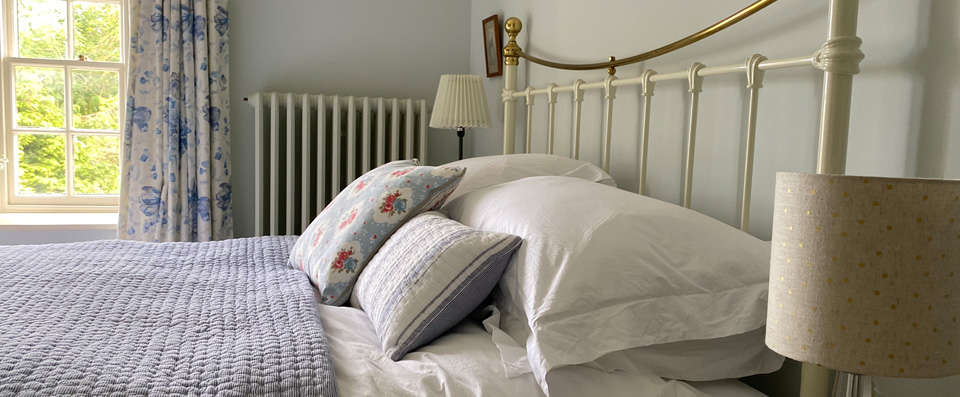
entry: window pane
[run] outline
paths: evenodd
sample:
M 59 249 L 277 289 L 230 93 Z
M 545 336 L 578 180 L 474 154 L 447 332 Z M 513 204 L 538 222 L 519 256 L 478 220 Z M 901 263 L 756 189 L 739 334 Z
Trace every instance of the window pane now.
M 66 179 L 65 136 L 58 134 L 16 134 L 18 153 L 18 159 L 16 171 L 16 191 L 18 195 L 66 195 Z
M 14 82 L 17 110 L 16 125 L 23 127 L 33 127 L 64 128 L 64 69 L 58 68 L 15 66 L 15 72 Z
M 118 4 L 93 3 L 85 2 L 74 2 L 74 24 L 75 32 L 74 37 L 75 53 L 78 58 L 81 54 L 91 61 L 99 61 L 120 62 L 120 8 Z
M 19 56 L 27 58 L 66 59 L 66 2 L 57 0 L 17 0 L 17 30 L 19 45 Z
M 113 130 L 119 130 L 119 73 L 110 71 L 72 70 L 73 128 L 80 129 Z
M 79 195 L 88 194 L 119 194 L 119 137 L 103 136 L 74 136 L 74 192 Z

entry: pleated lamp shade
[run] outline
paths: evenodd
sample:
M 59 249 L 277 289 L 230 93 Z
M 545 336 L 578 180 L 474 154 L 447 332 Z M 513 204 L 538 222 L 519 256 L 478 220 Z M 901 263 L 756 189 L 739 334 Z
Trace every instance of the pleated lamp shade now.
M 429 126 L 433 128 L 454 129 L 461 127 L 474 128 L 489 128 L 491 124 L 491 119 L 481 77 L 476 75 L 442 75 L 440 81 Z
M 944 377 L 960 373 L 960 185 L 960 181 L 886 178 L 778 173 L 776 182 L 766 343 L 772 350 L 793 359 L 855 374 L 916 378 Z

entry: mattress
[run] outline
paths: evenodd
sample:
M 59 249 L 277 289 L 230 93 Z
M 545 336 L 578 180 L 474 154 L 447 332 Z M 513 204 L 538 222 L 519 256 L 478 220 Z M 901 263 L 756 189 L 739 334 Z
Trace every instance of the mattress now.
M 381 352 L 379 341 L 372 324 L 361 310 L 349 307 L 336 307 L 317 304 L 321 320 L 331 347 L 337 382 L 341 395 L 348 396 L 380 395 L 387 396 L 544 396 L 531 373 L 507 379 L 498 348 L 478 319 L 467 319 L 429 345 L 408 354 L 402 360 L 394 362 Z M 736 380 L 691 383 L 662 379 L 638 369 L 606 373 L 596 366 L 586 364 L 559 368 L 547 376 L 552 396 L 610 395 L 675 396 L 733 396 L 744 397 L 765 395 Z

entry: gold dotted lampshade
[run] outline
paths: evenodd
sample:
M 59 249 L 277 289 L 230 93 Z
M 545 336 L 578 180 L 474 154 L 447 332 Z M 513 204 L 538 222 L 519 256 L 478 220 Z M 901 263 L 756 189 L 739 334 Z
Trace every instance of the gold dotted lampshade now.
M 442 75 L 434 103 L 433 113 L 429 125 L 433 128 L 454 129 L 459 127 L 480 128 L 488 128 L 492 125 L 482 80 L 478 75 Z
M 771 349 L 790 358 L 852 373 L 882 376 L 920 378 L 944 377 L 960 373 L 960 181 L 855 177 L 849 176 L 777 173 L 766 343 Z

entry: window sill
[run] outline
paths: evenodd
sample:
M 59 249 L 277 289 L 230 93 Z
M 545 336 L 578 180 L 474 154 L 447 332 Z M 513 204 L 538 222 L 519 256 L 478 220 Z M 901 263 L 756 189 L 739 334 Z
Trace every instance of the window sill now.
M 0 213 L 0 231 L 21 231 L 34 230 L 38 231 L 57 230 L 116 230 L 118 214 L 114 213 Z

